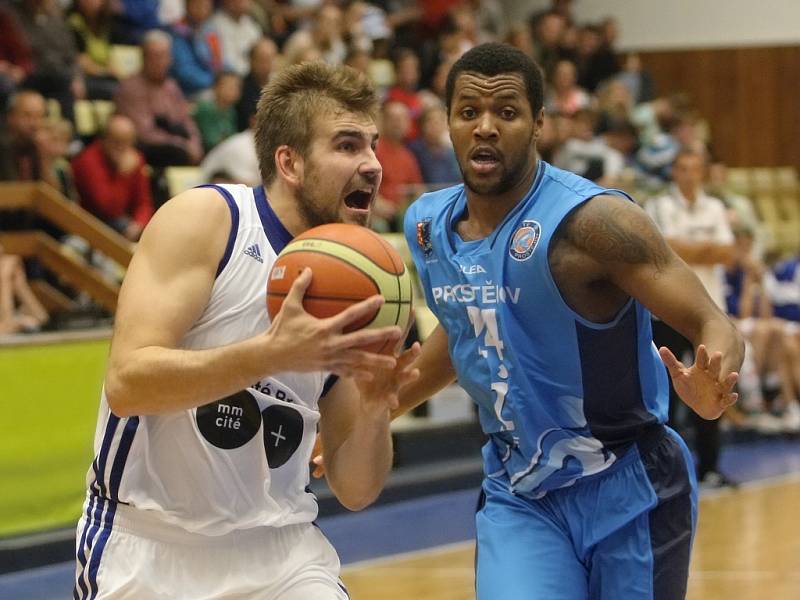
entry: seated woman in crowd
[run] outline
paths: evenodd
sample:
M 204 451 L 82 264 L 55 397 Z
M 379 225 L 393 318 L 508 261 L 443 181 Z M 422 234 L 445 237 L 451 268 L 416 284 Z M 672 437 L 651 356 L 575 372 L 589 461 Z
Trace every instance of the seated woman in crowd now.
M 49 314 L 33 293 L 27 281 L 23 264 L 20 256 L 6 254 L 0 245 L 0 335 L 36 331 L 40 329 L 49 319 Z

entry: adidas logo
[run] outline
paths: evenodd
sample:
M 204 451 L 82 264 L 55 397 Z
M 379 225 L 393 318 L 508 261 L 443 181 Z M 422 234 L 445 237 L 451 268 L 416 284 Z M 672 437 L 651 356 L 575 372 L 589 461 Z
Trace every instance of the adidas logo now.
M 244 254 L 251 257 L 255 259 L 260 263 L 263 263 L 263 259 L 261 255 L 259 245 L 256 243 L 248 247 L 244 250 Z

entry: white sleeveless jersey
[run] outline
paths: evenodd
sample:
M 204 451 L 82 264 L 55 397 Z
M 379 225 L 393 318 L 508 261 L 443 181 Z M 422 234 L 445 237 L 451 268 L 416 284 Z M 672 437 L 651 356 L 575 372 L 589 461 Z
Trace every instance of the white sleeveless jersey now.
M 317 513 L 316 498 L 305 490 L 309 482 L 308 464 L 314 443 L 319 416 L 317 403 L 325 385 L 326 373 L 282 373 L 255 383 L 248 389 L 208 405 L 167 415 L 120 418 L 111 413 L 103 392 L 95 439 L 95 458 L 86 480 L 97 507 L 122 502 L 190 531 L 211 535 L 260 526 L 278 526 L 315 520 Z M 265 307 L 268 272 L 279 251 L 292 239 L 269 206 L 262 187 L 215 186 L 231 209 L 232 227 L 228 243 L 206 310 L 181 341 L 184 349 L 204 349 L 235 343 L 266 331 L 270 321 Z

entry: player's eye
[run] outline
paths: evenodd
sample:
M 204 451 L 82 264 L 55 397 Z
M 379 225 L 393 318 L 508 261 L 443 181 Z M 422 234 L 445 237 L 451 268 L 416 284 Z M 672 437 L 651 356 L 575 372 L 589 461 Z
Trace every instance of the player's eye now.
M 347 152 L 354 152 L 356 149 L 356 145 L 351 142 L 343 142 L 339 144 L 339 149 L 344 151 Z
M 510 108 L 505 108 L 500 111 L 500 115 L 503 119 L 508 120 L 512 120 L 516 115 L 516 111 Z
M 477 116 L 477 112 L 474 108 L 468 107 L 461 109 L 461 114 L 462 118 L 467 119 L 472 119 L 476 117 Z

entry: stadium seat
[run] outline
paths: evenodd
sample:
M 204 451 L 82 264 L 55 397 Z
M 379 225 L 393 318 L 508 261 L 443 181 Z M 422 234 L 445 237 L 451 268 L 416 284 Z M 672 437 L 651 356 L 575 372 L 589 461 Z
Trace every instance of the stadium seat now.
M 136 74 L 141 70 L 142 62 L 142 52 L 140 47 L 131 45 L 115 45 L 111 46 L 110 50 L 109 63 L 113 71 L 117 73 L 123 78 Z
M 165 176 L 170 196 L 174 196 L 197 185 L 204 183 L 202 180 L 202 172 L 200 168 L 196 166 L 173 166 L 165 168 Z
M 736 192 L 745 195 L 749 195 L 751 191 L 750 175 L 747 169 L 743 168 L 729 168 L 727 171 L 727 182 Z
M 776 183 L 773 169 L 765 167 L 759 167 L 750 169 L 750 178 L 753 192 L 757 194 L 762 193 L 774 193 L 776 190 Z
M 95 135 L 102 130 L 109 117 L 115 111 L 115 106 L 112 101 L 104 100 L 77 100 L 74 105 L 75 122 L 76 132 L 80 137 L 90 137 Z

